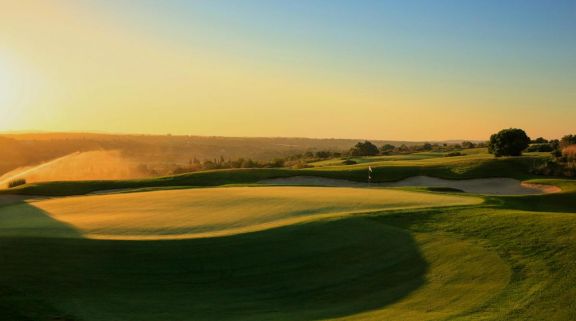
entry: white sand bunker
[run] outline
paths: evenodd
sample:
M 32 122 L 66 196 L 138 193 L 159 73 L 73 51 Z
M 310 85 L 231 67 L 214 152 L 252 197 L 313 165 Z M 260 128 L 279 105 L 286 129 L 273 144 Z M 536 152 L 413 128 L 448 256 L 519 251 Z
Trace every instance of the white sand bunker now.
M 263 180 L 259 182 L 260 184 L 273 185 L 290 185 L 323 186 L 358 187 L 439 187 L 456 189 L 468 193 L 491 195 L 529 195 L 559 192 L 561 189 L 555 186 L 524 183 L 518 180 L 510 178 L 487 178 L 460 180 L 450 180 L 424 176 L 415 176 L 397 182 L 375 183 L 366 183 L 337 179 L 303 176 L 297 176 L 293 177 L 281 178 Z

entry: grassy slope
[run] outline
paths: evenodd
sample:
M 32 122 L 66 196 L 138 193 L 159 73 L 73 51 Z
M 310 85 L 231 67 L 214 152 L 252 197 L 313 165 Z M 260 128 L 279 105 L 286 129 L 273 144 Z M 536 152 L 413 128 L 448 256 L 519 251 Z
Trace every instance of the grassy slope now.
M 576 281 L 576 182 L 568 180 L 535 180 L 563 187 L 563 193 L 535 196 L 489 197 L 484 204 L 459 207 L 378 212 L 361 216 L 349 216 L 286 226 L 258 232 L 214 238 L 165 241 L 128 241 L 84 240 L 76 227 L 52 219 L 37 208 L 21 208 L 41 219 L 45 232 L 74 238 L 16 237 L 18 233 L 26 234 L 26 228 L 12 230 L 17 234 L 0 236 L 0 309 L 5 320 L 54 320 L 54 316 L 64 316 L 61 320 L 312 320 L 331 319 L 356 320 L 576 320 L 575 290 L 572 286 Z M 206 185 L 255 182 L 263 178 L 294 175 L 316 175 L 353 179 L 364 177 L 366 164 L 354 166 L 303 170 L 260 170 L 216 171 L 145 181 L 59 183 L 25 186 L 18 191 L 33 194 L 80 194 L 95 190 L 128 187 Z M 492 160 L 480 154 L 461 157 L 404 161 L 377 167 L 379 179 L 400 178 L 414 173 L 451 178 L 498 176 L 530 178 L 524 171 L 534 157 Z
M 573 302 L 576 292 L 572 286 L 576 280 L 576 209 L 572 206 L 576 188 L 575 181 L 555 180 L 565 190 L 553 200 L 556 212 L 539 212 L 509 208 L 511 197 L 491 197 L 486 204 L 460 207 L 377 212 L 360 216 L 348 216 L 281 227 L 264 231 L 213 238 L 166 241 L 119 241 L 3 236 L 1 240 L 0 290 L 6 294 L 0 302 L 23 320 L 47 320 L 56 315 L 74 315 L 77 320 L 318 320 L 322 319 L 371 320 L 568 320 L 576 318 L 576 307 Z M 78 232 L 74 227 L 55 220 L 46 223 L 47 234 L 57 227 L 73 234 Z M 552 206 L 546 196 L 515 196 L 513 203 L 521 203 L 521 199 L 532 199 L 543 207 Z
M 372 166 L 374 170 L 374 182 L 394 181 L 413 176 L 424 175 L 452 179 L 478 178 L 485 177 L 511 177 L 521 179 L 536 178 L 526 173 L 529 167 L 534 163 L 547 156 L 537 153 L 531 154 L 523 157 L 503 158 L 496 159 L 487 154 L 478 153 L 464 156 L 452 157 L 442 157 L 369 162 L 361 164 L 348 166 L 330 166 L 299 170 L 287 169 L 242 169 L 207 171 L 161 178 L 137 180 L 109 181 L 57 182 L 30 184 L 7 190 L 0 191 L 5 194 L 48 195 L 53 196 L 80 195 L 101 190 L 132 188 L 161 187 L 188 186 L 214 186 L 230 184 L 252 184 L 264 179 L 294 176 L 315 176 L 344 179 L 359 181 L 367 181 L 367 166 Z
M 24 316 L 37 320 L 56 315 L 54 311 L 63 311 L 82 320 L 178 320 L 190 318 L 202 320 L 306 320 L 341 317 L 396 302 L 413 292 L 417 302 L 442 288 L 458 302 L 458 307 L 438 306 L 440 315 L 473 307 L 478 297 L 489 298 L 492 292 L 505 286 L 508 274 L 506 265 L 496 256 L 473 244 L 463 244 L 450 238 L 419 237 L 416 241 L 404 230 L 373 222 L 363 216 L 341 216 L 346 212 L 388 207 L 393 208 L 404 207 L 477 203 L 475 198 L 437 194 L 423 194 L 392 190 L 363 190 L 344 188 L 294 188 L 262 187 L 152 192 L 60 199 L 6 206 L 0 212 L 2 223 L 0 249 L 5 263 L 0 268 L 0 287 L 14 291 L 0 302 L 17 307 Z M 260 216 L 272 210 L 280 213 L 287 210 L 297 215 L 314 210 L 314 206 L 330 205 L 327 210 L 342 213 L 331 219 L 286 226 L 261 232 L 194 240 L 139 242 L 83 240 L 77 224 L 66 224 L 59 215 L 48 215 L 45 210 L 68 211 L 71 216 L 84 216 L 84 210 L 93 210 L 93 219 L 98 220 L 104 213 L 116 218 L 136 205 L 151 205 L 162 200 L 172 203 L 171 196 L 181 201 L 191 197 L 210 214 L 202 223 L 209 226 L 214 224 L 214 207 L 228 206 L 226 221 L 255 210 Z M 457 294 L 460 284 L 459 279 L 480 279 L 482 284 L 475 295 L 462 297 Z M 491 266 L 491 273 L 466 268 L 466 261 L 457 262 L 447 269 L 445 264 L 464 255 Z M 441 269 L 444 276 L 431 283 L 424 277 L 431 267 Z M 132 223 L 147 229 L 151 227 L 148 221 L 133 218 Z M 120 216 L 109 229 L 118 231 L 123 222 Z M 412 303 L 404 301 L 398 308 L 398 313 Z M 106 213 L 108 204 L 118 212 Z M 47 303 L 27 306 L 34 301 Z M 151 226 L 160 224 L 162 217 Z
M 397 190 L 375 189 L 296 187 L 228 187 L 224 188 L 190 189 L 59 198 L 15 205 L 0 210 L 0 235 L 36 237 L 78 237 L 80 232 L 84 237 L 107 239 L 171 239 L 211 237 L 243 233 L 273 228 L 324 218 L 345 216 L 350 214 L 383 210 L 478 204 L 483 201 L 481 198 L 457 195 L 427 194 Z M 48 218 L 68 224 L 62 228 L 55 228 Z M 70 226 L 75 232 L 66 234 Z

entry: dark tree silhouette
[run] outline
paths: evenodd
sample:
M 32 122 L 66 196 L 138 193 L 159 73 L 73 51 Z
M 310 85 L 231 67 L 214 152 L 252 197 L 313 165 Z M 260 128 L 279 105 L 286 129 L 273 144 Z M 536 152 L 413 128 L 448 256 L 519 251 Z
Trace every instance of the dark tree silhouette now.
M 366 142 L 360 142 L 355 145 L 350 151 L 349 154 L 352 156 L 374 156 L 379 154 L 379 151 L 377 146 L 370 142 L 368 141 L 364 141 Z
M 523 151 L 528 147 L 530 142 L 530 138 L 526 134 L 524 130 L 515 128 L 511 128 L 509 129 L 505 129 L 491 136 L 488 148 L 490 153 L 494 154 L 496 157 L 505 156 L 521 156 Z

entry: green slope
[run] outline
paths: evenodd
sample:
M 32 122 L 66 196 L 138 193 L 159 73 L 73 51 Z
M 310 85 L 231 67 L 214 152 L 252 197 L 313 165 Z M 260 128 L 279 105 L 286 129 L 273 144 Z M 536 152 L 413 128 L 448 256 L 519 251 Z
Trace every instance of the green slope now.
M 540 161 L 547 156 L 540 153 L 536 153 L 521 157 L 506 157 L 495 159 L 490 155 L 480 153 L 456 157 L 438 157 L 432 158 L 369 162 L 361 164 L 348 166 L 329 166 L 297 170 L 293 169 L 238 169 L 207 171 L 160 178 L 136 180 L 108 181 L 53 182 L 30 184 L 7 190 L 1 190 L 0 194 L 48 195 L 53 196 L 78 195 L 104 190 L 136 188 L 189 186 L 214 186 L 230 184 L 252 184 L 265 179 L 282 177 L 299 176 L 314 176 L 352 180 L 365 182 L 367 178 L 367 167 L 372 165 L 374 182 L 395 181 L 414 176 L 423 175 L 451 179 L 458 179 L 492 177 L 509 177 L 521 179 L 537 178 L 527 173 L 528 169 L 536 162 Z
M 576 308 L 573 303 L 576 293 L 572 286 L 576 280 L 576 210 L 572 206 L 576 182 L 555 180 L 565 190 L 553 199 L 556 212 L 532 211 L 508 208 L 511 197 L 492 197 L 484 204 L 450 207 L 378 211 L 357 215 L 346 215 L 223 237 L 162 241 L 84 240 L 83 231 L 76 226 L 54 218 L 33 204 L 5 205 L 0 211 L 0 217 L 13 214 L 14 209 L 30 211 L 22 218 L 34 215 L 44 220 L 41 227 L 49 237 L 31 236 L 25 224 L 0 237 L 0 289 L 3 294 L 0 307 L 6 307 L 8 320 L 53 320 L 58 316 L 71 320 L 430 320 L 568 320 L 576 318 Z M 515 205 L 525 199 L 551 205 L 545 195 L 513 197 Z M 121 195 L 154 200 L 152 192 Z M 425 193 L 421 196 L 440 197 L 445 195 Z M 302 196 L 311 192 L 302 190 Z
M 426 194 L 398 190 L 380 189 L 330 188 L 308 187 L 226 187 L 171 190 L 59 198 L 18 204 L 0 209 L 0 236 L 55 237 L 77 237 L 81 234 L 88 238 L 133 240 L 152 239 L 170 239 L 211 237 L 250 232 L 306 222 L 319 219 L 334 218 L 379 210 L 385 210 L 478 204 L 482 202 L 482 198 L 458 195 Z M 62 223 L 62 228 L 53 225 L 53 220 Z M 75 231 L 69 234 L 71 228 Z

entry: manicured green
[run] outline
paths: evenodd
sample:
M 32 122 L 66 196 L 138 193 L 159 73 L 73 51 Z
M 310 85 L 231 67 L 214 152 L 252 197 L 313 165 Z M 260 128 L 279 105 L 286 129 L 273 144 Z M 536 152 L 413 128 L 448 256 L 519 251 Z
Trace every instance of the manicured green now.
M 461 195 L 427 194 L 391 189 L 326 188 L 310 187 L 286 187 L 236 187 L 184 189 L 59 198 L 29 202 L 0 209 L 0 236 L 53 237 L 82 237 L 104 239 L 137 240 L 194 238 L 223 236 L 269 229 L 311 221 L 373 211 L 414 208 L 426 208 L 477 204 L 483 202 L 481 198 Z M 58 228 L 50 224 L 55 220 L 64 224 L 66 228 Z M 44 213 L 49 219 L 39 216 L 38 212 Z M 75 233 L 68 233 L 72 228 Z

